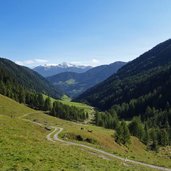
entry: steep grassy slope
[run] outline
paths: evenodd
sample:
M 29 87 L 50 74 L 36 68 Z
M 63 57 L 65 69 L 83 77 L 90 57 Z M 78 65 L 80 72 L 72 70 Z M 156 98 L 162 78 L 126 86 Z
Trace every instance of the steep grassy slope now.
M 36 111 L 32 109 L 25 106 L 25 105 L 17 103 L 17 102 L 11 99 L 0 94 L 0 115 L 6 114 L 4 115 L 7 116 L 8 116 L 12 118 L 22 116 L 24 112 L 25 113 L 29 113 L 34 112 Z
M 48 94 L 54 97 L 59 97 L 64 93 L 61 91 L 56 87 L 56 88 L 51 85 L 47 80 L 35 72 L 30 69 L 26 67 L 20 66 L 9 60 L 8 59 L 0 58 L 0 82 L 2 87 L 2 84 L 8 87 L 8 92 L 9 90 L 13 91 L 9 93 L 15 93 L 14 91 L 16 90 L 17 92 L 17 88 L 19 89 L 23 88 L 30 91 L 34 91 Z M 15 87 L 15 90 L 13 90 L 13 87 Z
M 97 154 L 74 146 L 70 146 L 57 142 L 54 143 L 47 141 L 46 136 L 49 132 L 48 130 L 35 124 L 34 124 L 22 119 L 21 116 L 25 115 L 25 119 L 27 117 L 32 120 L 38 120 L 35 122 L 41 122 L 44 124 L 54 125 L 58 124 L 62 126 L 67 126 L 64 128 L 74 133 L 74 129 L 80 129 L 79 124 L 78 126 L 73 123 L 56 119 L 50 116 L 44 115 L 43 113 L 35 111 L 29 108 L 15 102 L 10 99 L 0 95 L 0 134 L 1 132 L 0 141 L 0 170 L 5 171 L 10 170 L 21 171 L 25 170 L 29 171 L 34 170 L 40 171 L 55 170 L 115 170 L 148 170 L 150 169 L 139 166 L 137 166 L 130 164 L 126 164 L 121 161 L 104 157 Z M 100 132 L 103 129 L 97 127 L 96 129 Z M 32 114 L 26 116 L 27 113 L 32 113 Z M 105 135 L 108 130 L 104 130 Z M 32 112 L 37 112 L 33 114 Z
M 54 86 L 58 86 L 59 87 L 70 96 L 72 97 L 76 97 L 77 96 L 87 89 L 93 86 L 106 79 L 114 73 L 116 73 L 118 69 L 125 65 L 127 63 L 123 62 L 114 62 L 114 63 L 107 65 L 103 65 L 95 67 L 91 69 L 86 72 L 82 73 L 68 72 L 61 73 L 47 78 Z

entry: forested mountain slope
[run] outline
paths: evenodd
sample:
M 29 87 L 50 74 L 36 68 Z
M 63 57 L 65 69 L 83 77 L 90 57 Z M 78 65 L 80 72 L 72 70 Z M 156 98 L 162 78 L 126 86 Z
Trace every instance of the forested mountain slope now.
M 53 87 L 47 80 L 35 72 L 30 69 L 26 67 L 20 66 L 9 60 L 8 59 L 0 58 L 0 93 L 1 93 L 10 97 L 17 96 L 18 96 L 19 92 L 24 91 L 29 91 L 33 92 L 42 93 L 55 97 L 59 97 L 58 98 L 63 94 L 62 91 L 57 88 Z
M 116 104 L 129 103 L 131 99 L 137 99 L 143 96 L 148 95 L 151 93 L 157 93 L 164 97 L 161 103 L 167 103 L 171 98 L 170 93 L 171 81 L 170 74 L 171 52 L 171 39 L 170 39 L 156 46 L 150 50 L 134 60 L 130 62 L 124 66 L 115 74 L 103 82 L 96 86 L 88 90 L 79 96 L 76 100 L 83 101 L 89 103 L 94 106 L 104 110 L 111 108 L 112 106 Z M 150 100 L 148 103 L 152 103 Z M 154 96 L 157 97 L 159 96 Z

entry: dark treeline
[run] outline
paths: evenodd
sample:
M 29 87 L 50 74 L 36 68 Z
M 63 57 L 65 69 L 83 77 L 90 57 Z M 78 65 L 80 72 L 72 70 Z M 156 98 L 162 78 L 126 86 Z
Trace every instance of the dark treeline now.
M 88 119 L 88 113 L 85 112 L 84 109 L 80 109 L 76 107 L 63 104 L 63 103 L 56 101 L 53 104 L 53 106 L 51 111 L 51 115 L 53 115 L 53 116 L 68 120 L 79 121 L 85 121 L 83 120 Z
M 115 105 L 108 111 L 112 113 L 114 112 L 118 114 L 119 118 L 127 119 L 131 120 L 131 122 L 129 126 L 131 134 L 138 137 L 139 139 L 150 147 L 156 150 L 158 147 L 158 145 L 164 146 L 169 145 L 171 144 L 171 110 L 170 99 L 168 99 L 170 93 L 169 89 L 166 89 L 167 93 L 167 95 L 162 95 L 164 94 L 157 93 L 157 89 L 147 95 L 141 97 L 137 99 L 133 99 L 128 103 L 122 103 L 122 105 Z M 137 133 L 133 132 L 133 130 L 138 130 L 141 132 Z M 136 119 L 138 115 L 139 121 Z
M 119 111 L 121 112 L 122 112 L 122 107 L 116 106 L 107 112 L 96 112 L 95 115 L 95 124 L 106 128 L 115 129 L 115 141 L 120 144 L 126 144 L 130 143 L 130 135 L 135 136 L 142 142 L 147 145 L 148 148 L 152 150 L 156 150 L 157 151 L 159 146 L 166 146 L 171 144 L 171 129 L 170 125 L 171 113 L 171 109 L 162 110 L 158 110 L 153 107 L 154 108 L 147 107 L 144 116 L 135 116 L 127 122 L 123 121 L 121 117 L 118 118 L 119 114 Z M 119 110 L 118 112 L 116 109 L 120 109 Z
M 4 84 L 1 80 L 0 82 L 0 94 L 4 95 L 11 98 L 20 103 L 23 103 L 34 109 L 46 111 L 50 112 L 51 115 L 64 119 L 69 120 L 79 121 L 83 121 L 88 118 L 88 114 L 82 109 L 79 109 L 73 106 L 71 106 L 65 105 L 57 101 L 53 103 L 53 106 L 49 97 L 45 98 L 43 96 L 41 93 L 32 92 L 27 90 L 23 87 L 21 85 L 15 84 L 11 84 L 8 80 L 7 84 Z
M 124 144 L 125 145 L 130 143 L 130 132 L 127 125 L 125 121 L 122 121 L 120 122 L 117 115 L 115 111 L 112 112 L 114 113 L 104 112 L 97 112 L 96 110 L 95 117 L 95 124 L 99 126 L 105 127 L 106 128 L 115 129 L 115 141 L 120 144 Z
M 11 98 L 16 101 L 20 103 L 23 103 L 27 105 L 32 108 L 46 111 L 51 109 L 51 104 L 50 99 L 48 96 L 45 100 L 42 94 L 40 93 L 33 92 L 29 91 L 22 86 L 17 84 L 12 84 L 9 82 L 6 83 L 8 84 L 4 84 L 1 80 L 0 82 L 0 94 L 1 94 L 10 98 Z

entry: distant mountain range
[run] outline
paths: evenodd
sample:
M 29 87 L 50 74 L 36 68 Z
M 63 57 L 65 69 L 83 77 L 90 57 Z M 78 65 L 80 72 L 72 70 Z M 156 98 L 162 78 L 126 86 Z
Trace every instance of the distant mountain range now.
M 107 110 L 116 105 L 121 105 L 122 111 L 124 107 L 124 112 L 122 113 L 126 118 L 126 114 L 129 113 L 129 115 L 140 114 L 140 113 L 144 114 L 146 109 L 148 106 L 157 108 L 159 110 L 164 109 L 171 104 L 171 93 L 170 89 L 171 85 L 171 39 L 170 39 L 156 46 L 147 52 L 143 54 L 134 60 L 128 63 L 120 69 L 118 71 L 116 74 L 114 74 L 104 81 L 94 87 L 89 89 L 79 96 L 76 100 L 88 103 L 102 110 Z M 117 111 L 120 109 L 115 107 Z
M 58 98 L 60 98 L 63 94 L 63 92 L 49 83 L 47 80 L 36 72 L 26 67 L 18 65 L 8 59 L 0 58 L 0 92 L 4 91 L 3 92 L 2 94 L 4 94 L 8 96 L 13 98 L 13 96 L 18 96 L 18 92 L 22 89 L 25 91 L 35 92 L 42 93 Z
M 51 76 L 57 74 L 64 72 L 71 72 L 82 73 L 87 71 L 93 67 L 91 66 L 86 66 L 80 65 L 76 65 L 64 62 L 64 63 L 56 65 L 50 65 L 38 66 L 32 69 L 41 75 L 45 77 Z
M 96 67 L 93 68 L 83 73 L 69 72 L 64 72 L 47 78 L 53 85 L 58 87 L 63 90 L 66 94 L 72 97 L 76 97 L 87 89 L 97 84 L 106 79 L 114 73 L 116 73 L 118 69 L 125 65 L 127 63 L 123 62 L 118 61 L 120 62 L 115 62 L 111 64 L 107 65 L 103 65 Z

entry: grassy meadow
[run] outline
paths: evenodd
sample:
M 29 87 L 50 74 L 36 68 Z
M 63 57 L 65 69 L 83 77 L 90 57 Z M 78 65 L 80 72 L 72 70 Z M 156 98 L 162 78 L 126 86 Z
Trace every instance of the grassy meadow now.
M 142 143 L 135 137 L 131 137 L 131 144 L 126 147 L 127 146 L 120 145 L 114 142 L 114 131 L 112 130 L 92 125 L 86 125 L 63 120 L 61 119 L 52 117 L 42 113 L 41 113 L 37 115 L 35 114 L 31 114 L 26 117 L 27 118 L 31 120 L 35 120 L 41 123 L 45 123 L 50 126 L 51 125 L 58 126 L 64 128 L 63 132 L 60 135 L 60 137 L 66 140 L 70 141 L 74 141 L 101 149 L 123 157 L 136 160 L 141 161 L 152 164 L 161 166 L 170 167 L 171 169 L 171 147 L 163 148 L 160 149 L 159 153 L 147 150 L 146 146 Z M 84 139 L 89 139 L 92 141 L 91 143 L 86 141 L 78 141 L 76 137 L 79 135 Z

